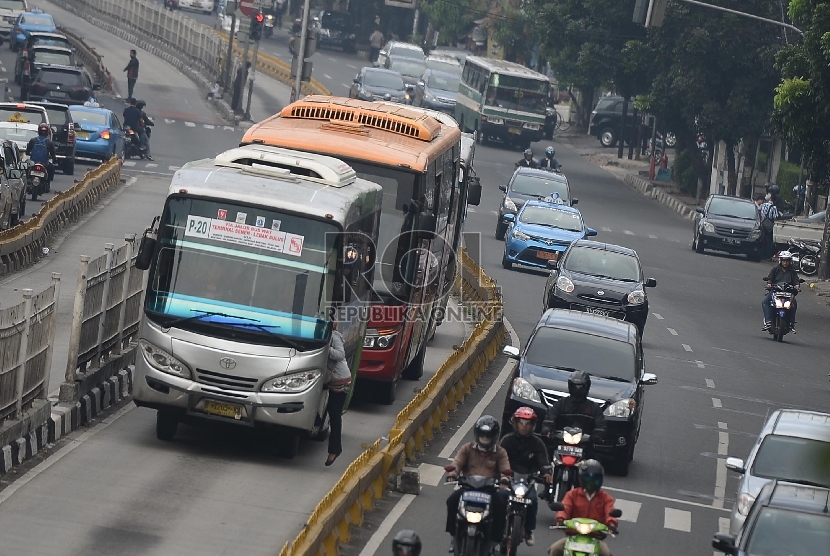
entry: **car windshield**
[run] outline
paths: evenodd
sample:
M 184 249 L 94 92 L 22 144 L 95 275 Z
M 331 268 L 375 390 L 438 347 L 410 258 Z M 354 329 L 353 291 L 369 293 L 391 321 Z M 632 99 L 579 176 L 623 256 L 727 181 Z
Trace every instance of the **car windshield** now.
M 54 27 L 54 22 L 51 16 L 47 14 L 30 14 L 22 16 L 21 20 L 21 24 L 31 25 L 46 26 L 50 26 Z
M 321 20 L 321 25 L 323 28 L 335 30 L 348 30 L 351 26 L 351 18 L 349 14 L 333 12 L 325 12 Z
M 640 266 L 638 260 L 630 255 L 599 249 L 574 246 L 569 252 L 563 264 L 563 268 L 569 271 L 589 275 L 602 277 L 629 282 L 638 282 L 640 278 Z
M 830 442 L 823 442 L 818 440 L 772 434 L 764 438 L 752 464 L 752 474 L 756 476 L 771 479 L 782 479 L 795 482 L 807 482 L 830 487 L 830 470 L 822 466 L 822 455 L 827 453 L 830 448 Z
M 722 198 L 713 198 L 709 206 L 708 215 L 731 217 L 750 220 L 754 220 L 758 218 L 756 205 L 752 202 Z
M 434 70 L 454 74 L 460 76 L 462 72 L 462 68 L 459 63 L 451 60 L 427 59 L 427 68 Z
M 39 45 L 52 46 L 61 46 L 71 48 L 71 45 L 66 38 L 52 37 L 35 37 L 33 44 Z
M 0 126 L 0 139 L 18 142 L 27 142 L 31 139 L 37 136 L 37 129 L 14 126 L 12 127 Z
M 746 555 L 751 556 L 774 556 L 789 555 L 830 556 L 830 517 L 826 514 L 816 514 L 771 507 L 766 507 L 759 512 L 746 546 Z
M 38 124 L 48 122 L 44 112 L 40 110 L 37 110 L 13 107 L 0 107 L 0 122 Z
M 544 226 L 572 231 L 582 231 L 582 222 L 579 213 L 561 210 L 552 207 L 532 206 L 525 206 L 522 211 L 519 217 L 519 221 L 523 223 Z
M 24 11 L 26 8 L 23 0 L 0 0 L 0 9 L 6 9 L 16 11 Z
M 510 191 L 517 194 L 540 197 L 544 198 L 552 195 L 557 192 L 564 203 L 569 201 L 569 192 L 567 183 L 559 180 L 549 179 L 541 177 L 519 174 L 513 179 Z
M 422 60 L 424 59 L 423 50 L 409 46 L 399 45 L 390 47 L 389 56 L 396 56 L 413 59 Z
M 70 66 L 74 65 L 72 57 L 70 53 L 40 50 L 42 51 L 35 51 L 35 63 L 42 65 L 57 65 Z
M 53 128 L 56 129 L 56 126 L 64 126 L 67 122 L 67 114 L 68 110 L 65 108 L 61 109 L 57 108 L 50 108 L 48 104 L 45 107 L 47 112 L 49 121 Z
M 398 74 L 374 71 L 372 72 L 367 72 L 364 76 L 363 82 L 366 86 L 392 89 L 397 90 L 404 90 L 404 85 L 402 77 Z
M 37 80 L 46 83 L 67 86 L 76 86 L 81 84 L 81 80 L 79 74 L 72 72 L 61 71 L 44 69 L 39 72 Z
M 74 110 L 70 109 L 74 123 L 88 123 L 94 125 L 99 125 L 104 126 L 108 125 L 108 117 L 107 113 L 97 112 L 93 112 L 85 110 Z
M 602 98 L 598 103 L 594 111 L 603 111 L 607 110 L 618 103 L 620 99 L 612 98 Z
M 536 332 L 526 350 L 525 359 L 528 364 L 537 366 L 581 370 L 594 377 L 602 377 L 632 382 L 636 380 L 635 350 L 632 344 L 586 333 L 549 327 L 541 327 Z
M 459 79 L 447 76 L 437 75 L 433 74 L 428 77 L 427 85 L 429 88 L 434 89 L 451 92 L 457 92 L 459 85 Z
M 410 59 L 403 59 L 401 60 L 394 60 L 390 62 L 389 69 L 399 72 L 403 75 L 412 76 L 421 76 L 426 68 L 426 63 Z

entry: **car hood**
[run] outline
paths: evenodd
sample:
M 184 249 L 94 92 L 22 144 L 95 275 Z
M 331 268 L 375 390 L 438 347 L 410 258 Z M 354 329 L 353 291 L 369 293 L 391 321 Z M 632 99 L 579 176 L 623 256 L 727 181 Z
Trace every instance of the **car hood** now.
M 522 223 L 518 223 L 517 228 L 523 232 L 533 237 L 548 238 L 558 241 L 566 241 L 571 242 L 584 237 L 584 231 L 572 231 L 546 226 Z
M 642 284 L 639 282 L 627 282 L 572 272 L 562 269 L 561 274 L 568 277 L 574 283 L 574 290 L 571 295 L 588 294 L 595 296 L 598 290 L 604 291 L 604 296 L 610 299 L 618 299 L 626 296 L 635 289 L 642 289 Z
M 554 395 L 558 398 L 567 396 L 568 388 L 568 382 L 571 372 L 558 369 L 533 365 L 523 361 L 521 365 L 520 376 L 526 380 L 535 388 L 561 393 Z M 590 398 L 604 408 L 611 403 L 623 399 L 633 397 L 637 387 L 633 383 L 611 380 L 592 375 L 591 382 Z
M 754 220 L 750 220 L 739 218 L 734 218 L 717 215 L 710 215 L 712 214 L 706 216 L 706 221 L 716 226 L 721 226 L 744 230 L 751 230 L 759 226 L 758 222 Z
M 431 94 L 435 97 L 440 100 L 451 101 L 456 101 L 457 97 L 457 92 L 454 92 L 438 89 L 425 88 L 425 92 Z
M 406 90 L 400 90 L 391 88 L 374 86 L 363 85 L 362 87 L 364 92 L 376 95 L 384 95 L 388 94 L 394 97 L 400 97 L 406 94 Z
M 738 494 L 747 493 L 753 497 L 757 497 L 763 487 L 771 481 L 769 479 L 758 477 L 751 475 L 749 471 L 747 471 L 742 479 L 738 490 Z

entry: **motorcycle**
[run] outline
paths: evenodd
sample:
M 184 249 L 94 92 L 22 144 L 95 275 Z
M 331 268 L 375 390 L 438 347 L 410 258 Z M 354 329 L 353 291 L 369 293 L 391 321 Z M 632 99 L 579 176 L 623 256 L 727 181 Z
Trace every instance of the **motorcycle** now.
M 39 195 L 44 193 L 50 191 L 49 173 L 47 167 L 42 163 L 30 161 L 27 170 L 27 189 L 31 194 L 31 200 L 36 201 Z
M 792 331 L 792 327 L 791 306 L 797 292 L 793 285 L 785 283 L 772 284 L 772 292 L 771 303 L 773 310 L 773 316 L 772 323 L 768 331 L 774 338 L 777 342 L 782 342 L 785 335 Z M 763 277 L 764 281 L 768 281 L 768 277 Z M 803 283 L 803 279 L 798 280 Z
M 500 552 L 509 556 L 515 556 L 519 545 L 523 541 L 527 514 L 532 502 L 528 495 L 531 489 L 535 488 L 535 482 L 545 480 L 540 476 L 514 473 L 510 480 L 510 491 L 506 515 L 506 529 Z
M 127 159 L 134 157 L 144 158 L 144 153 L 146 149 L 141 146 L 140 138 L 136 132 L 128 126 L 125 126 L 126 140 L 124 152 L 124 158 Z
M 453 543 L 455 556 L 490 556 L 493 548 L 491 536 L 492 517 L 490 511 L 491 498 L 497 495 L 497 479 L 473 475 L 469 476 L 459 475 L 455 482 L 448 477 L 446 484 L 457 484 L 464 491 L 461 496 L 456 516 L 456 531 Z M 448 466 L 444 468 L 448 472 L 454 471 L 454 467 Z
M 275 15 L 269 14 L 265 16 L 263 32 L 263 35 L 265 38 L 269 38 L 273 36 L 274 27 L 275 23 Z
M 165 8 L 167 8 L 171 10 L 171 11 L 179 8 L 179 0 L 165 0 L 164 3 Z
M 811 240 L 790 238 L 788 242 L 788 249 L 793 255 L 792 265 L 805 275 L 811 276 L 817 273 L 819 262 L 819 256 L 821 248 L 820 242 Z
M 583 433 L 580 427 L 566 427 L 550 437 L 557 441 L 552 450 L 553 481 L 547 485 L 544 497 L 548 502 L 549 507 L 553 508 L 553 504 L 560 502 L 568 491 L 578 486 L 579 476 L 579 464 L 585 459 L 584 449 L 591 441 L 591 436 Z
M 564 529 L 568 535 L 564 549 L 564 553 L 573 556 L 598 556 L 600 549 L 600 541 L 604 539 L 610 534 L 612 538 L 616 537 L 617 532 L 604 524 L 588 518 L 580 518 L 576 517 L 565 521 L 563 526 L 552 526 L 551 529 Z M 611 517 L 618 518 L 622 516 L 622 510 L 615 509 L 610 512 Z M 561 503 L 557 503 L 554 511 L 561 511 L 565 508 Z

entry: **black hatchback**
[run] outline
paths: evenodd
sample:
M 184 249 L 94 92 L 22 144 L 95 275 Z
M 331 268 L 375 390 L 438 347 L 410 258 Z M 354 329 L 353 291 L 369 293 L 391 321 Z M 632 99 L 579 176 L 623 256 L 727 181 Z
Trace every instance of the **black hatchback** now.
M 603 438 L 594 438 L 594 450 L 620 475 L 627 475 L 639 434 L 644 400 L 643 386 L 657 383 L 656 375 L 645 372 L 644 356 L 640 336 L 634 325 L 614 319 L 571 310 L 553 309 L 544 313 L 523 350 L 510 346 L 504 348 L 505 354 L 520 361 L 514 370 L 504 406 L 503 425 L 505 431 L 511 431 L 510 419 L 517 408 L 524 406 L 533 408 L 537 415 L 537 432 L 541 432 L 542 423 L 549 407 L 562 398 L 568 396 L 568 379 L 574 371 L 581 370 L 590 375 L 592 384 L 588 398 L 599 404 L 607 422 L 607 431 Z
M 711 195 L 702 208 L 698 206 L 693 226 L 693 249 L 698 253 L 704 253 L 705 248 L 735 254 L 745 254 L 751 260 L 760 262 L 762 249 L 762 236 L 758 208 L 752 200 L 722 195 Z
M 543 299 L 543 312 L 550 308 L 565 308 L 624 320 L 634 323 L 642 336 L 648 315 L 648 301 L 647 288 L 657 287 L 656 278 L 644 278 L 640 261 L 635 251 L 625 247 L 587 240 L 578 240 L 572 243 L 559 261 L 552 261 L 548 264 L 553 267 L 546 283 Z
M 571 206 L 578 204 L 578 199 L 572 198 L 568 180 L 564 175 L 546 170 L 530 168 L 517 168 L 508 184 L 499 186 L 499 190 L 505 194 L 497 212 L 497 220 L 495 232 L 495 237 L 503 241 L 508 225 L 503 219 L 505 214 L 517 214 L 527 200 L 542 200 L 557 193 L 564 204 Z

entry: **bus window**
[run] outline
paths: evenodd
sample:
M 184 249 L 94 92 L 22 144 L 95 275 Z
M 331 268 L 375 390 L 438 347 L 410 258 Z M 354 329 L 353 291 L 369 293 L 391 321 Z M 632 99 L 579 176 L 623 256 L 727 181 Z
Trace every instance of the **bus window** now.
M 549 83 L 541 81 L 521 78 L 521 77 L 492 74 L 486 98 L 486 105 L 516 110 L 522 110 L 536 113 L 545 111 L 546 102 L 549 92 Z

